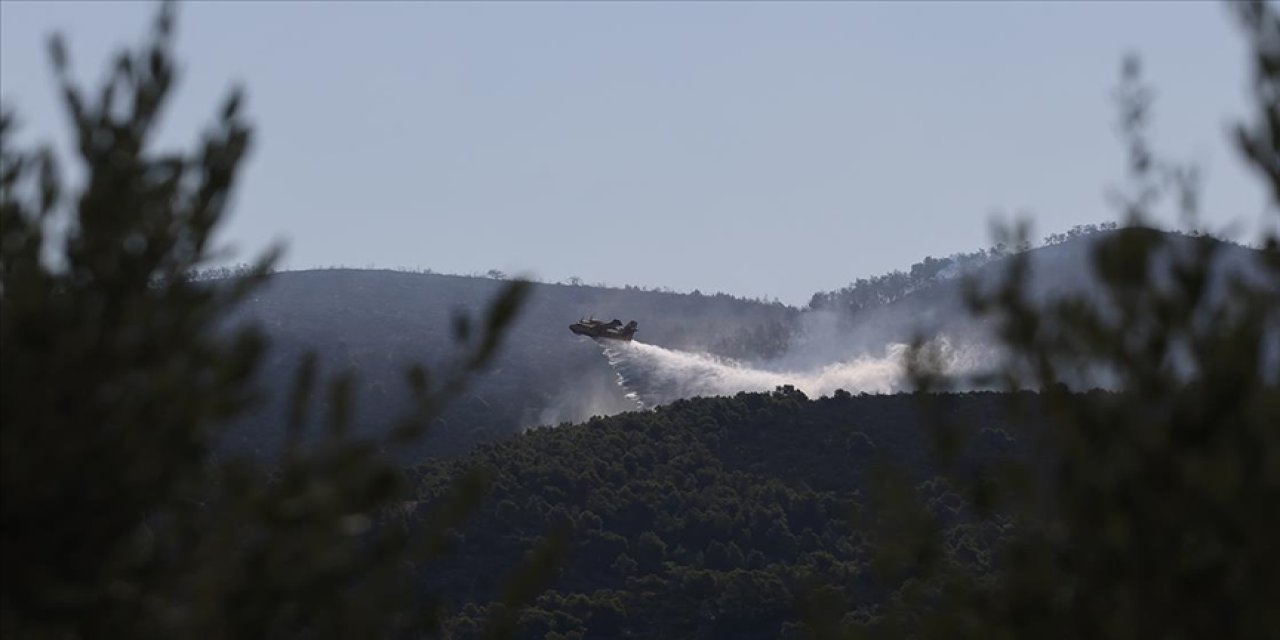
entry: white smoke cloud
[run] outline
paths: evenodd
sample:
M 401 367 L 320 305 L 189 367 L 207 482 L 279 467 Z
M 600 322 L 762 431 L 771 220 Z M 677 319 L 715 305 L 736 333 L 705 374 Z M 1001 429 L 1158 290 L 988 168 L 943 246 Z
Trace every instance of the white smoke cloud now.
M 609 342 L 600 346 L 618 375 L 618 383 L 640 407 L 649 407 L 687 397 L 732 395 L 738 392 L 769 391 L 784 385 L 791 385 L 812 397 L 827 396 L 841 389 L 852 393 L 890 393 L 906 389 L 904 360 L 908 347 L 902 343 L 888 343 L 880 351 L 804 369 L 770 369 L 766 365 L 754 366 L 708 354 L 679 351 L 639 342 Z M 957 349 L 944 339 L 939 339 L 939 352 L 948 373 L 970 373 L 986 362 L 988 350 L 974 345 Z
M 674 350 L 640 342 L 601 341 L 600 348 L 617 375 L 617 383 L 636 406 L 647 408 L 688 397 L 733 395 L 739 392 L 770 391 L 779 386 L 791 385 L 812 397 L 830 395 L 839 388 L 852 393 L 892 393 L 909 389 L 905 374 L 906 342 L 918 336 L 931 337 L 943 373 L 951 379 L 954 389 L 972 388 L 975 374 L 1000 370 L 1004 357 L 990 323 L 970 313 L 957 282 L 941 277 L 926 295 L 910 295 L 889 305 L 861 313 L 855 326 L 832 311 L 810 310 L 801 315 L 788 351 L 769 361 L 746 363 L 702 353 Z M 1049 246 L 1034 253 L 1029 276 L 1029 301 L 1044 305 L 1065 295 L 1077 296 L 1105 309 L 1110 302 L 1092 272 L 1091 242 Z M 1224 276 L 1233 272 L 1258 282 L 1256 258 L 1245 248 L 1230 247 L 1217 257 L 1208 298 L 1221 300 L 1228 297 Z M 1114 377 L 1108 370 L 1091 369 L 1068 374 L 1066 382 L 1079 389 L 1116 387 Z M 980 287 L 990 291 L 1004 271 L 990 266 L 975 274 Z M 1264 346 L 1263 361 L 1270 364 L 1280 360 L 1279 332 Z M 1169 256 L 1156 256 L 1157 271 L 1169 272 Z M 589 411 L 604 405 L 593 401 Z
M 521 428 L 526 429 L 533 426 L 583 422 L 595 416 L 608 416 L 639 408 L 643 408 L 634 397 L 625 397 L 625 392 L 619 393 L 617 380 L 587 372 L 574 378 L 561 392 L 549 400 L 533 421 L 526 421 Z

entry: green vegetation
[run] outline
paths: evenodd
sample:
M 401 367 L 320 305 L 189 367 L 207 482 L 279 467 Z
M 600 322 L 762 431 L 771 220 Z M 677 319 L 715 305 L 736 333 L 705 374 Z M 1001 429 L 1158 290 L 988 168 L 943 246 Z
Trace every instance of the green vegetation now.
M 1011 388 L 1030 382 L 1041 390 L 1051 457 L 1035 466 L 1011 458 L 957 487 L 972 503 L 1014 521 L 1011 539 L 1000 547 L 994 573 L 984 580 L 917 561 L 924 585 L 905 612 L 869 630 L 893 638 L 906 626 L 936 637 L 1134 638 L 1268 638 L 1280 631 L 1280 511 L 1280 321 L 1280 240 L 1273 233 L 1263 238 L 1255 271 L 1248 274 L 1224 274 L 1212 268 L 1224 245 L 1204 237 L 1172 238 L 1141 227 L 1161 203 L 1172 200 L 1186 219 L 1196 219 L 1195 170 L 1159 160 L 1146 137 L 1151 91 L 1141 81 L 1137 60 L 1128 60 L 1117 96 L 1129 151 L 1132 185 L 1123 196 L 1130 227 L 1099 241 L 1093 253 L 1093 269 L 1105 285 L 1102 301 L 1073 296 L 1039 309 L 1026 292 L 1027 264 L 1018 261 L 995 290 L 970 290 L 971 306 L 994 320 L 1011 357 L 999 377 Z M 1267 3 L 1236 4 L 1254 58 L 1257 122 L 1236 129 L 1240 147 L 1268 185 L 1270 214 L 1280 214 L 1280 18 Z M 1123 392 L 1100 402 L 1083 402 L 1062 383 L 1083 373 L 1113 381 Z M 926 346 L 918 351 L 920 382 L 935 385 Z M 942 444 L 953 441 L 944 423 Z
M 165 7 L 144 47 L 118 55 L 100 89 L 89 94 L 70 81 L 64 45 L 56 38 L 50 48 L 87 177 L 82 190 L 65 194 L 52 151 L 13 148 L 14 117 L 7 111 L 0 115 L 0 473 L 4 493 L 0 509 L 0 632 L 6 637 L 317 637 L 384 636 L 404 628 L 430 628 L 434 612 L 429 595 L 412 589 L 408 562 L 429 559 L 438 549 L 436 532 L 461 517 L 483 480 L 471 473 L 453 483 L 455 499 L 412 541 L 392 530 L 371 527 L 373 516 L 404 497 L 409 486 L 399 468 L 378 453 L 378 443 L 349 436 L 351 378 L 339 375 L 327 385 L 323 436 L 304 434 L 316 379 L 314 360 L 303 360 L 295 380 L 285 448 L 271 465 L 212 452 L 228 422 L 258 399 L 251 378 L 265 343 L 254 329 L 225 330 L 233 308 L 260 285 L 273 256 L 266 256 L 234 282 L 209 287 L 190 278 L 212 252 L 211 242 L 252 135 L 241 115 L 242 94 L 231 92 L 193 154 L 158 156 L 149 150 L 157 120 L 176 80 L 171 55 L 171 6 Z M 489 361 L 526 288 L 518 282 L 505 287 L 474 332 L 467 321 L 457 324 L 463 346 L 455 366 L 431 381 L 421 368 L 408 372 L 415 402 L 390 432 L 395 443 L 416 440 L 444 400 L 459 393 L 469 375 Z
M 839 311 L 849 323 L 856 322 L 860 314 L 868 310 L 889 305 L 916 291 L 947 277 L 955 277 L 994 260 L 1008 257 L 1012 252 L 1006 245 L 1000 244 L 992 248 L 958 254 L 939 259 L 930 256 L 912 266 L 907 272 L 899 270 L 867 278 L 860 278 L 849 285 L 835 291 L 814 293 L 808 305 L 809 309 Z M 1018 248 L 1025 249 L 1030 247 L 1025 245 Z
M 450 479 L 474 467 L 492 470 L 492 489 L 465 524 L 449 534 L 453 551 L 419 578 L 434 592 L 449 593 L 445 627 L 454 638 L 475 637 L 501 596 L 504 577 L 526 548 L 550 526 L 568 532 L 565 558 L 549 588 L 520 614 L 517 637 L 703 637 L 772 638 L 814 630 L 808 599 L 821 596 L 824 607 L 851 621 L 876 619 L 903 587 L 875 564 L 880 551 L 867 532 L 894 529 L 891 513 L 865 501 L 865 489 L 890 463 L 927 505 L 928 521 L 938 524 L 949 561 L 985 573 L 993 543 L 1004 535 L 1005 523 L 976 521 L 936 473 L 931 458 L 929 418 L 916 396 L 852 396 L 844 393 L 814 401 L 786 386 L 774 392 L 680 401 L 657 409 L 533 431 L 506 442 L 480 446 L 458 461 L 429 463 L 414 469 L 416 499 L 399 517 L 411 529 L 447 493 Z M 1011 421 L 1002 394 L 978 393 L 945 396 L 944 410 L 966 424 L 979 425 L 960 461 L 968 466 L 1010 455 L 1025 456 L 1001 428 Z M 1035 394 L 1021 396 L 1034 407 Z

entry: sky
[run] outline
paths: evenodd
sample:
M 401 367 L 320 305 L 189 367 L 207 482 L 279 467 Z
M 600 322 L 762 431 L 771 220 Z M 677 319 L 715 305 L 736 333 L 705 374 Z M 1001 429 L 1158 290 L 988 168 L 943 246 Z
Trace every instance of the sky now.
M 328 266 L 428 268 L 451 273 L 507 272 L 541 278 L 727 293 L 804 304 L 812 294 L 933 257 L 989 246 L 991 219 L 1026 214 L 1038 236 L 1120 217 L 1105 193 L 1124 184 L 1125 166 L 1112 96 L 1124 54 L 1137 52 L 1156 95 L 1153 137 L 1157 150 L 1174 160 L 1196 162 L 1204 173 L 1203 226 L 1249 241 L 1263 225 L 1264 193 L 1227 139 L 1228 126 L 1247 114 L 1248 73 L 1242 39 L 1230 13 L 1218 3 L 622 3 L 184 2 L 177 11 L 178 86 L 156 147 L 191 149 L 231 85 L 244 84 L 256 139 L 221 239 L 234 252 L 228 261 L 246 261 L 273 243 L 284 243 L 286 269 Z M 30 2 L 0 1 L 0 99 L 18 112 L 24 142 L 48 142 L 68 152 L 65 115 L 56 97 L 44 42 L 55 30 L 66 35 L 75 75 L 90 84 L 102 78 L 110 52 L 143 39 L 157 5 L 134 2 Z

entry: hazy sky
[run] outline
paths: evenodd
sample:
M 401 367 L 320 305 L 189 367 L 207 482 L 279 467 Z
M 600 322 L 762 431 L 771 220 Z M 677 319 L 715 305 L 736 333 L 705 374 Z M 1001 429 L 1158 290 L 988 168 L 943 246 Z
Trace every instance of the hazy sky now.
M 178 7 L 178 50 L 184 72 L 161 139 L 165 147 L 192 141 L 234 80 L 245 83 L 258 136 L 224 238 L 244 257 L 278 239 L 286 242 L 288 268 L 338 264 L 425 267 L 452 273 L 497 268 L 553 280 L 567 278 L 806 301 L 811 293 L 936 256 L 986 246 L 993 212 L 1033 213 L 1038 235 L 1117 217 L 1103 193 L 1124 178 L 1111 95 L 1124 52 L 1139 52 L 1156 91 L 1156 146 L 1176 158 L 1197 160 L 1207 175 L 1204 205 L 1211 227 L 1237 222 L 1244 240 L 1253 237 L 1265 200 L 1225 139 L 1227 124 L 1245 113 L 1246 65 L 1236 25 L 1221 4 L 843 3 L 644 3 L 208 2 Z M 0 96 L 19 111 L 26 139 L 64 141 L 64 115 L 54 96 L 44 42 L 54 29 L 67 35 L 77 76 L 97 80 L 111 49 L 140 40 L 156 8 L 150 3 L 5 2 L 0 3 Z

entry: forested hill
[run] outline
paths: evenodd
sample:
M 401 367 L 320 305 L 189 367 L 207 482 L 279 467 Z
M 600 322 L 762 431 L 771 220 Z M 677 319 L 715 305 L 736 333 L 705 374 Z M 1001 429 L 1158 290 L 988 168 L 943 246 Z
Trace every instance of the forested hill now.
M 422 448 L 402 455 L 457 453 L 474 443 L 504 436 L 529 426 L 579 420 L 598 414 L 610 414 L 635 408 L 616 385 L 616 376 L 591 340 L 572 335 L 567 325 L 585 316 L 639 321 L 639 340 L 674 348 L 715 352 L 740 358 L 757 336 L 780 330 L 797 312 L 794 308 L 727 296 L 534 283 L 495 362 L 450 407 Z M 403 372 L 410 363 L 441 364 L 453 353 L 453 315 L 460 310 L 478 318 L 506 283 L 490 278 L 369 270 L 339 269 L 276 273 L 241 310 L 240 318 L 260 324 L 272 342 L 260 376 L 267 391 L 264 404 L 237 427 L 232 446 L 269 450 L 278 442 L 294 370 L 303 352 L 315 349 L 325 372 L 348 367 L 357 375 L 356 426 L 373 430 L 400 415 L 406 399 Z
M 870 277 L 859 278 L 843 288 L 832 291 L 814 293 L 807 307 L 807 311 L 834 311 L 851 318 L 873 309 L 885 307 L 919 293 L 922 299 L 947 297 L 948 305 L 963 276 L 974 276 L 989 283 L 1005 272 L 1008 258 L 1019 253 L 1025 254 L 1033 281 L 1030 287 L 1033 297 L 1042 298 L 1068 292 L 1090 294 L 1099 284 L 1092 270 L 1095 265 L 1094 249 L 1101 241 L 1123 232 L 1134 238 L 1159 239 L 1171 250 L 1190 253 L 1197 241 L 1208 241 L 1221 249 L 1213 269 L 1217 275 L 1256 271 L 1246 263 L 1258 261 L 1261 256 L 1257 250 L 1209 236 L 1195 235 L 1151 229 L 1118 229 L 1114 223 L 1100 225 L 1080 225 L 1066 232 L 1047 236 L 1040 245 L 1012 248 L 1002 244 L 968 253 L 959 253 L 941 258 L 927 257 L 908 268 Z M 1162 256 L 1155 269 L 1169 269 L 1168 256 Z M 953 310 L 939 308 L 944 316 Z
M 411 526 L 427 516 L 458 475 L 479 467 L 492 478 L 492 486 L 478 509 L 452 538 L 446 563 L 420 575 L 422 580 L 449 597 L 448 627 L 451 637 L 471 638 L 490 615 L 509 572 L 539 539 L 555 529 L 568 532 L 568 553 L 549 589 L 521 617 L 519 638 L 678 637 L 762 638 L 801 637 L 806 614 L 799 605 L 818 584 L 829 611 L 850 612 L 848 622 L 875 618 L 900 584 L 880 584 L 872 569 L 875 521 L 892 515 L 866 510 L 870 472 L 882 465 L 905 475 L 943 527 L 956 561 L 977 572 L 986 571 L 990 544 L 1003 534 L 996 523 L 978 524 L 965 516 L 959 498 L 934 478 L 933 447 L 925 411 L 916 395 L 852 396 L 847 393 L 813 401 L 791 388 L 774 392 L 678 401 L 650 412 L 633 412 L 576 425 L 534 430 L 500 443 L 480 446 L 460 460 L 431 462 L 412 470 L 417 499 L 396 516 Z M 977 393 L 940 397 L 938 409 L 972 437 L 961 453 L 966 465 L 1017 452 L 1010 425 L 1008 395 Z M 1037 395 L 1019 396 L 1034 413 Z
M 1228 301 L 1229 280 L 1237 276 L 1255 284 L 1262 276 L 1263 255 L 1259 250 L 1207 236 L 1183 234 L 1144 228 L 1118 229 L 1108 226 L 1077 228 L 1068 233 L 1049 236 L 1042 245 L 1015 251 L 1003 246 L 940 259 L 926 258 L 909 269 L 858 280 L 839 290 L 816 294 L 799 317 L 786 351 L 791 358 L 807 362 L 816 358 L 847 357 L 880 349 L 889 343 L 906 343 L 918 336 L 946 335 L 955 344 L 977 345 L 975 351 L 986 351 L 985 346 L 996 342 L 981 319 L 972 314 L 964 298 L 967 283 L 992 294 L 1009 272 L 1010 258 L 1020 253 L 1027 267 L 1025 291 L 1031 304 L 1041 305 L 1066 296 L 1080 296 L 1103 309 L 1111 305 L 1096 274 L 1096 248 L 1103 241 L 1124 233 L 1126 242 L 1159 242 L 1163 248 L 1147 266 L 1127 265 L 1120 268 L 1136 273 L 1147 269 L 1159 279 L 1176 279 L 1175 259 L 1188 259 L 1207 244 L 1217 248 L 1205 290 L 1208 303 L 1215 305 Z M 1083 381 L 1081 388 L 1091 388 L 1097 381 Z
M 909 342 L 917 335 L 946 334 L 971 354 L 985 354 L 991 338 L 964 305 L 960 274 L 992 285 L 1004 271 L 1010 252 L 1002 249 L 921 261 L 909 270 L 857 281 L 840 291 L 816 295 L 808 310 L 730 297 L 556 284 L 534 284 L 496 361 L 449 409 L 422 448 L 400 453 L 410 460 L 422 453 L 447 454 L 533 426 L 614 414 L 635 408 L 617 384 L 618 376 L 591 341 L 571 334 L 566 325 L 583 316 L 639 321 L 638 340 L 678 350 L 706 352 L 746 361 L 764 369 L 801 371 L 867 356 L 882 357 L 888 344 Z M 305 350 L 316 349 L 327 372 L 349 367 L 357 376 L 356 426 L 373 430 L 399 415 L 405 403 L 404 367 L 412 363 L 440 364 L 452 350 L 453 313 L 462 310 L 477 316 L 506 283 L 490 278 L 366 270 L 320 270 L 278 273 L 243 308 L 241 317 L 262 324 L 273 342 L 262 375 L 267 403 L 240 424 L 231 441 L 240 448 L 270 450 L 278 439 L 294 366 Z M 1097 289 L 1090 273 L 1096 240 L 1121 231 L 1094 229 L 1050 238 L 1046 245 L 1028 250 L 1031 296 L 1040 299 L 1066 292 L 1089 294 Z M 1257 251 L 1229 245 L 1220 255 L 1225 272 L 1244 272 Z M 1170 247 L 1190 247 L 1191 238 L 1173 235 Z

